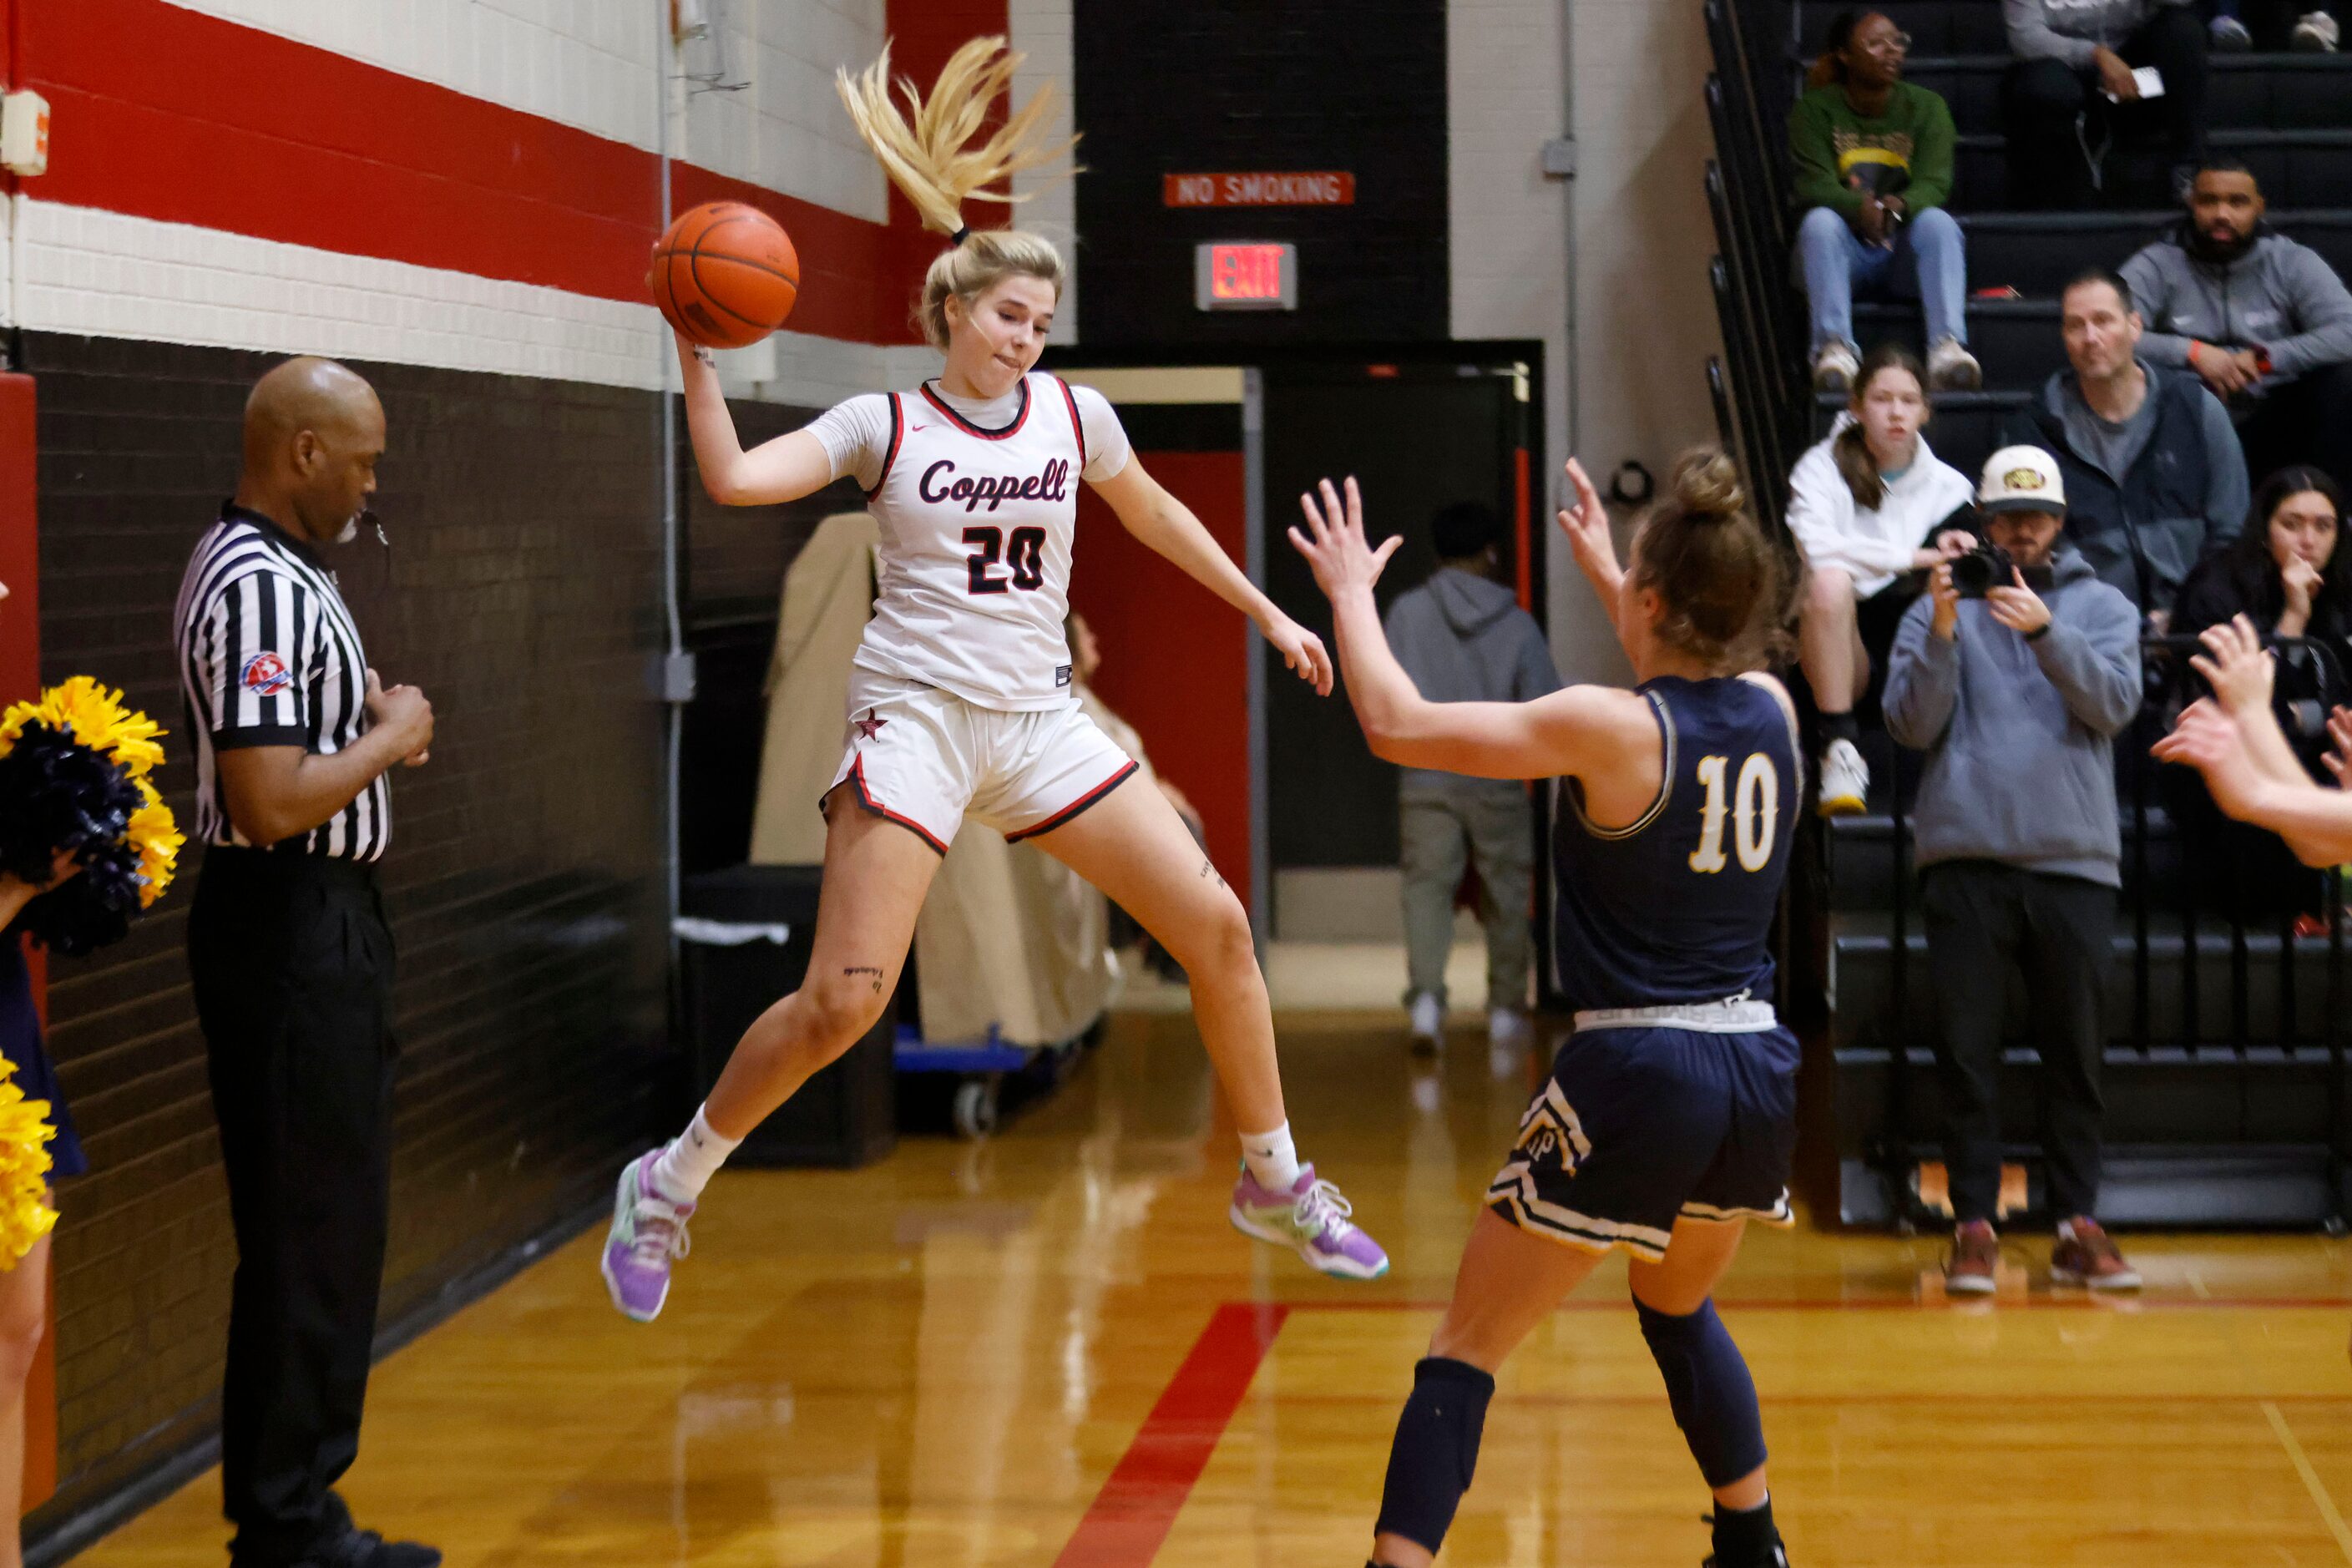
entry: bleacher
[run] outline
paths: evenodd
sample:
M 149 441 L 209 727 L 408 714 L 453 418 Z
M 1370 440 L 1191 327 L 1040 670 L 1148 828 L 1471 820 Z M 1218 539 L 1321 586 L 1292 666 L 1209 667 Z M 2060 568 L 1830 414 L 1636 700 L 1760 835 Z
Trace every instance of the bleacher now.
M 2126 881 L 2109 981 L 2105 1218 L 2123 1224 L 2340 1226 L 2352 1207 L 2352 1091 L 2347 1089 L 2346 933 L 2339 881 L 2315 878 L 2321 934 L 2295 935 L 2292 913 L 2238 921 L 2192 896 L 2161 777 L 2126 757 L 2121 765 Z M 1918 771 L 1864 714 L 1874 790 L 1867 814 L 1809 826 L 1786 919 L 1784 1005 L 1807 1038 L 1806 1132 L 1816 1205 L 1854 1224 L 1944 1224 L 1918 1194 L 1922 1163 L 1937 1159 L 1933 1011 L 1905 822 Z M 2011 211 L 1997 94 L 2008 58 L 1998 0 L 1894 0 L 1878 6 L 1914 37 L 1905 78 L 1947 97 L 1960 137 L 1953 210 L 1968 237 L 1969 289 L 2013 288 L 2021 298 L 1969 300 L 1970 346 L 1984 365 L 1984 391 L 1938 396 L 1927 438 L 1945 459 L 1971 476 L 1995 445 L 1999 424 L 2063 363 L 2055 294 L 2083 267 L 2116 264 L 2174 222 L 2160 151 L 2125 142 L 2106 163 L 2107 209 L 2075 212 Z M 1768 521 L 1780 523 L 1790 468 L 1844 402 L 1811 393 L 1802 296 L 1792 283 L 1785 117 L 1838 5 L 1777 0 L 1706 0 L 1714 70 L 1706 93 L 1718 155 L 1705 175 L 1718 252 L 1712 274 L 1727 353 L 1707 374 L 1725 441 L 1737 448 Z M 2251 165 L 2269 198 L 2271 221 L 2352 276 L 2352 56 L 2242 54 L 2212 57 L 2211 143 Z M 2014 979 L 2003 1088 L 2007 1158 L 2026 1167 L 2029 1215 L 2040 1205 L 2036 1063 L 2021 988 Z M 1916 307 L 1856 302 L 1855 335 L 1864 347 L 1890 336 L 1924 349 Z M 2143 756 L 2174 680 L 2177 658 L 2151 648 L 2151 712 L 2116 747 Z

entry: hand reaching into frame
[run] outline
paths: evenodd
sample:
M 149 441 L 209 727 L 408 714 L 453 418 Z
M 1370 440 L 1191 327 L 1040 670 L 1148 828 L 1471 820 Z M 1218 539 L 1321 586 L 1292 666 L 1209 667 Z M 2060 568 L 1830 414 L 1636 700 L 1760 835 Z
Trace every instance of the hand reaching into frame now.
M 2240 615 L 2231 621 L 2207 628 L 2199 638 L 2209 652 L 2191 656 L 2190 666 L 2210 684 L 2218 706 L 2233 719 L 2268 711 L 2271 705 L 2274 670 L 2273 657 L 2263 647 L 2260 636 L 2247 616 Z

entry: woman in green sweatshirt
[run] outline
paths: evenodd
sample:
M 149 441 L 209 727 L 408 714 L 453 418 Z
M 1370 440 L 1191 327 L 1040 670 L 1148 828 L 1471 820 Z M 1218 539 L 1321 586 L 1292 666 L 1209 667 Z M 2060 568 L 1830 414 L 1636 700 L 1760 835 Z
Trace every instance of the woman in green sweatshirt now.
M 1860 357 L 1852 334 L 1852 301 L 1856 290 L 1919 300 L 1927 317 L 1928 380 L 1932 390 L 1973 389 L 1981 384 L 1980 368 L 1967 348 L 1965 246 L 1958 226 L 1944 207 L 1953 179 L 1955 133 L 1949 109 L 1939 95 L 1900 80 L 1909 40 L 1890 18 L 1874 12 L 1841 15 L 1832 25 L 1828 49 L 1789 118 L 1797 199 L 1803 211 L 1796 246 L 1810 304 L 1813 384 L 1820 391 L 1846 391 Z

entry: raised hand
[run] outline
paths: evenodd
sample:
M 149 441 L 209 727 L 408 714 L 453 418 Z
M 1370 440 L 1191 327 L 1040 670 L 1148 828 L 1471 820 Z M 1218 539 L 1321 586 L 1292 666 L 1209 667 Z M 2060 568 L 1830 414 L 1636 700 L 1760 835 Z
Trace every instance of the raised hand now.
M 1292 544 L 1307 560 L 1318 585 L 1328 598 L 1336 600 L 1346 591 L 1372 588 L 1390 558 L 1402 544 L 1402 535 L 1391 537 L 1375 549 L 1368 543 L 1363 526 L 1360 494 L 1354 478 L 1344 480 L 1344 500 L 1328 479 L 1318 481 L 1318 490 L 1299 497 L 1307 531 L 1295 525 L 1287 531 Z
M 2190 666 L 2210 683 L 2218 707 L 2233 718 L 2269 710 L 2273 683 L 2273 662 L 2250 620 L 2242 614 L 2229 622 L 2207 628 L 2200 637 L 2209 652 L 2192 656 Z
M 1580 566 L 1597 586 L 1612 595 L 1622 574 L 1615 555 L 1610 518 L 1605 506 L 1580 462 L 1571 456 L 1564 468 L 1574 497 L 1574 504 L 1559 511 L 1557 520 Z
M 2171 731 L 2150 749 L 2158 760 L 2194 767 L 2203 777 L 2217 805 L 2231 817 L 2245 820 L 2267 781 L 2237 722 L 2212 700 L 2202 698 L 2183 710 Z

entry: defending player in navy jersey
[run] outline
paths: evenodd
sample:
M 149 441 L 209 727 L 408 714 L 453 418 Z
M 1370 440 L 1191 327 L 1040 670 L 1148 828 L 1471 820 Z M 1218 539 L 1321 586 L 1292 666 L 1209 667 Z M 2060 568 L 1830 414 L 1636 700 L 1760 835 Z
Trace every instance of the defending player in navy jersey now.
M 1760 1416 L 1752 1380 L 1710 1299 L 1750 1218 L 1787 1224 L 1798 1044 L 1774 1016 L 1769 931 L 1780 896 L 1802 792 L 1794 710 L 1784 689 L 1759 668 L 1788 624 L 1789 573 L 1746 508 L 1730 460 L 1704 449 L 1678 462 L 1668 497 L 1643 523 L 1621 570 L 1603 507 L 1577 462 L 1567 465 L 1577 504 L 1559 517 L 1577 559 L 1611 616 L 1640 683 L 1632 690 L 1580 685 L 1524 704 L 1426 701 L 1386 647 L 1372 588 L 1400 539 L 1368 545 L 1356 482 L 1301 498 L 1307 528 L 1290 533 L 1332 604 L 1343 679 L 1374 753 L 1400 764 L 1496 778 L 1559 778 L 1558 965 L 1576 1021 L 1475 1225 L 1450 1302 L 1397 1426 L 1374 1542 L 1374 1568 L 1422 1568 L 1433 1561 L 1471 1479 L 1496 1369 L 1612 1248 L 1629 1252 L 1633 1302 L 1679 1423 L 1713 1496 L 1716 1568 L 1786 1568 L 1766 1484 Z

